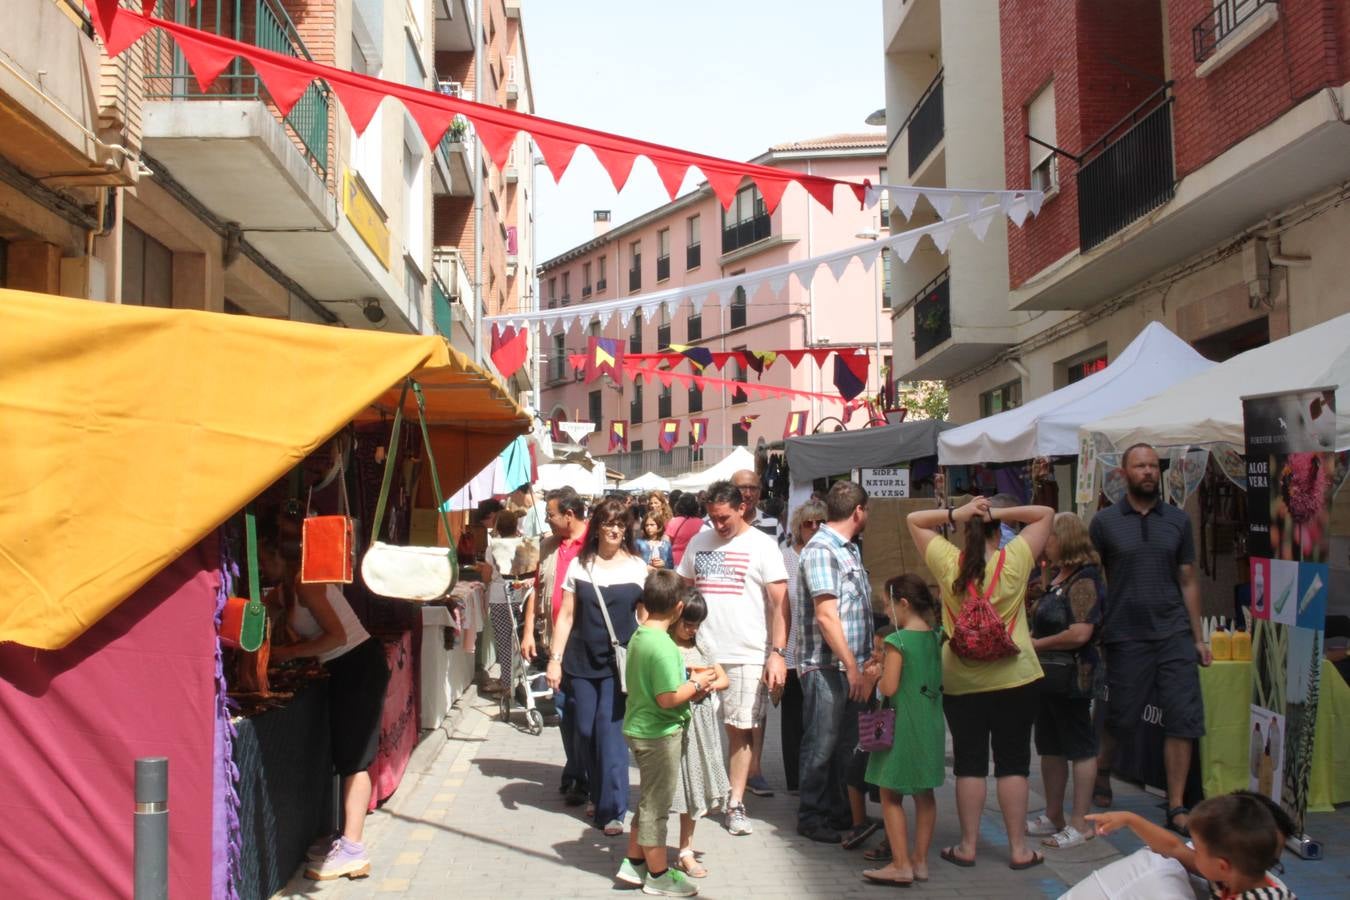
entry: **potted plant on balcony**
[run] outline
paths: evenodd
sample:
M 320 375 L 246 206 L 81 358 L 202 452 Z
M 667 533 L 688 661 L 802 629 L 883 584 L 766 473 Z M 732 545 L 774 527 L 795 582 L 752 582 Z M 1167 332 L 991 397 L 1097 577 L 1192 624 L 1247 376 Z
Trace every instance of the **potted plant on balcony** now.
M 463 115 L 456 115 L 450 125 L 447 135 L 451 144 L 459 144 L 464 142 L 468 132 L 468 121 Z

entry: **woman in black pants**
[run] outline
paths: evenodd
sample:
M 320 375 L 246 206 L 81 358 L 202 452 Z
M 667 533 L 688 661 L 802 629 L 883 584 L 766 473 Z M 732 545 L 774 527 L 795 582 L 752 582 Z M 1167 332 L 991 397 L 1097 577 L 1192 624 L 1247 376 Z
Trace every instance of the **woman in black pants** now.
M 797 595 L 797 589 L 800 551 L 826 518 L 825 502 L 814 498 L 807 501 L 793 511 L 786 540 L 781 547 L 788 578 L 788 598 L 791 610 L 791 624 L 787 647 L 787 680 L 781 696 L 780 716 L 781 740 L 785 778 L 789 792 L 798 790 L 799 761 L 803 727 L 802 718 L 803 694 L 796 670 L 796 644 L 799 633 L 803 606 Z

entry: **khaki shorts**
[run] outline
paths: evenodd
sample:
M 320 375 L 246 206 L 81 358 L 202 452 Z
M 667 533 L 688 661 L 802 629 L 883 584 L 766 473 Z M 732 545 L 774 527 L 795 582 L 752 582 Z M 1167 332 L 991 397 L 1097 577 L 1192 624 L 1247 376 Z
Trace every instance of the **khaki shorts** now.
M 637 813 L 638 844 L 643 847 L 666 847 L 668 820 L 678 783 L 685 732 L 682 730 L 666 737 L 650 739 L 625 736 L 639 769 L 640 791 Z
M 729 686 L 720 696 L 722 717 L 725 725 L 741 729 L 751 729 L 764 724 L 767 715 L 768 691 L 763 682 L 764 665 L 752 664 L 731 664 L 723 666 L 729 678 Z

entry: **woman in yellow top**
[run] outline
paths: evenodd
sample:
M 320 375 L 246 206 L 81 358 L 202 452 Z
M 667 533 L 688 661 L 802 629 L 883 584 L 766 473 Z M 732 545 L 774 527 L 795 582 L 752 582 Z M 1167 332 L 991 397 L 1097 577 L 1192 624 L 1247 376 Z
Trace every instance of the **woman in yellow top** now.
M 993 661 L 976 661 L 956 656 L 949 641 L 943 648 L 944 711 L 952 738 L 961 842 L 940 852 L 943 859 L 961 867 L 974 866 L 981 813 L 985 804 L 989 754 L 992 745 L 998 799 L 1008 833 L 1011 869 L 1025 869 L 1045 861 L 1042 855 L 1026 847 L 1026 821 L 1032 728 L 1039 708 L 1039 680 L 1044 676 L 1031 642 L 1025 607 L 1027 583 L 1050 533 L 1054 510 L 1043 506 L 1011 506 L 979 496 L 960 508 L 923 510 L 909 514 L 907 521 L 911 536 L 941 589 L 943 630 L 952 636 L 955 617 L 973 592 L 987 597 L 1010 633 L 1018 652 Z M 965 550 L 959 549 L 937 530 L 946 524 L 963 528 Z M 1001 522 L 1023 524 L 1022 532 L 1000 549 Z

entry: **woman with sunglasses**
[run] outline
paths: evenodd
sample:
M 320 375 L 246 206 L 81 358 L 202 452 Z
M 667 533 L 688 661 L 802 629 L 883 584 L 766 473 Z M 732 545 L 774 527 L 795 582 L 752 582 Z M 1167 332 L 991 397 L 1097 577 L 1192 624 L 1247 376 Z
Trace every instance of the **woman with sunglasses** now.
M 796 670 L 796 645 L 801 626 L 802 605 L 797 595 L 800 551 L 826 520 L 826 506 L 822 500 L 812 498 L 796 508 L 791 515 L 788 539 L 780 545 L 788 579 L 787 595 L 791 614 L 791 621 L 786 651 L 787 677 L 781 696 L 780 738 L 782 748 L 785 780 L 789 791 L 798 790 L 800 751 L 803 728 L 802 718 L 803 694 Z
M 564 581 L 562 606 L 557 617 L 546 677 L 553 690 L 562 685 L 572 706 L 575 733 L 574 758 L 582 761 L 588 771 L 593 823 L 611 836 L 623 833 L 628 804 L 628 749 L 622 732 L 626 698 L 620 687 L 609 622 L 616 642 L 626 645 L 637 627 L 636 611 L 648 572 L 647 564 L 634 547 L 627 509 L 620 500 L 605 499 L 594 507 L 581 552 L 568 568 Z

